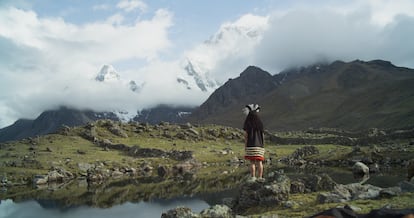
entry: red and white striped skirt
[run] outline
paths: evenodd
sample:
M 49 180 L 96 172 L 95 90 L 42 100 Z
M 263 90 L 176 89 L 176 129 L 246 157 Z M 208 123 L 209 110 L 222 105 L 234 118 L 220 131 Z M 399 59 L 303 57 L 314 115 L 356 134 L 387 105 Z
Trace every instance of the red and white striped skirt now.
M 264 160 L 264 156 L 265 150 L 263 147 L 245 147 L 245 159 L 250 160 L 255 160 L 262 161 Z

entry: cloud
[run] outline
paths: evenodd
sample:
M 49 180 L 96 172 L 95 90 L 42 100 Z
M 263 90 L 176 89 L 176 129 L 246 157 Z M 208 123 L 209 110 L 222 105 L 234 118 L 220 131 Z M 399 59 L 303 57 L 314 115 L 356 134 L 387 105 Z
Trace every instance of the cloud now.
M 0 112 L 2 116 L 0 123 L 2 127 L 9 124 L 19 118 L 33 118 L 43 111 L 62 104 L 77 107 L 90 107 L 94 109 L 101 110 L 116 108 L 121 106 L 127 109 L 138 107 L 139 102 L 134 101 L 135 96 L 126 88 L 118 86 L 111 87 L 96 83 L 93 79 L 103 64 L 132 59 L 138 59 L 150 62 L 158 58 L 161 53 L 169 49 L 171 45 L 167 32 L 172 25 L 172 14 L 168 11 L 160 9 L 156 11 L 150 19 L 137 21 L 132 25 L 123 25 L 115 19 L 110 19 L 106 22 L 99 22 L 76 25 L 66 22 L 60 18 L 40 18 L 35 12 L 9 7 L 0 9 L 0 70 L 2 79 L 0 81 Z
M 192 63 L 198 67 L 200 72 L 208 72 L 215 79 L 222 83 L 226 81 L 227 79 L 239 74 L 246 66 L 251 58 L 251 53 L 261 40 L 262 36 L 268 27 L 268 16 L 258 16 L 250 14 L 247 14 L 242 16 L 234 22 L 227 22 L 221 25 L 218 31 L 208 40 L 185 53 L 185 59 L 189 59 Z
M 283 14 L 276 14 L 271 17 L 270 22 L 270 27 L 267 32 L 263 35 L 263 39 L 254 51 L 253 55 L 255 59 L 256 64 L 270 70 L 275 73 L 285 68 L 316 63 L 314 62 L 341 60 L 348 61 L 356 59 L 370 60 L 373 59 L 384 59 L 389 60 L 397 64 L 414 67 L 413 58 L 413 54 L 414 44 L 408 39 L 414 37 L 414 29 L 410 28 L 414 23 L 414 18 L 406 15 L 396 14 L 392 19 L 380 20 L 375 19 L 377 14 L 382 14 L 370 7 L 366 6 L 347 13 L 340 13 L 330 10 L 293 10 Z
M 147 5 L 143 2 L 139 0 L 121 0 L 117 5 L 118 8 L 122 9 L 127 12 L 130 12 L 135 10 L 138 9 L 143 12 L 145 12 L 147 8 Z
M 227 79 L 237 77 L 248 65 L 256 65 L 274 74 L 288 67 L 312 64 L 316 62 L 340 60 L 348 61 L 356 59 L 368 60 L 375 59 L 391 60 L 396 65 L 414 67 L 414 28 L 414 2 L 406 0 L 397 1 L 381 0 L 357 0 L 346 2 L 333 0 L 328 4 L 309 4 L 302 1 L 287 8 L 263 15 L 245 14 L 233 20 L 224 22 L 210 38 L 188 50 L 178 52 L 176 59 L 165 61 L 161 58 L 165 53 L 170 54 L 174 44 L 169 37 L 169 32 L 173 25 L 173 13 L 164 9 L 159 9 L 147 19 L 125 24 L 126 13 L 116 13 L 102 21 L 77 25 L 56 17 L 41 18 L 33 11 L 7 7 L 0 8 L 0 115 L 0 127 L 7 125 L 19 118 L 34 118 L 45 110 L 62 105 L 99 110 L 125 109 L 132 110 L 153 106 L 159 103 L 181 105 L 199 105 L 212 93 L 190 90 L 177 85 L 177 77 L 191 79 L 183 68 L 188 60 L 192 62 L 202 78 L 209 78 L 224 83 Z M 93 80 L 102 65 L 127 62 L 139 63 L 140 67 L 124 69 L 118 73 L 127 81 L 134 80 L 143 86 L 140 94 L 132 92 L 122 83 L 101 84 Z M 117 6 L 126 12 L 137 10 L 145 10 L 147 6 L 140 6 L 138 1 L 120 1 Z

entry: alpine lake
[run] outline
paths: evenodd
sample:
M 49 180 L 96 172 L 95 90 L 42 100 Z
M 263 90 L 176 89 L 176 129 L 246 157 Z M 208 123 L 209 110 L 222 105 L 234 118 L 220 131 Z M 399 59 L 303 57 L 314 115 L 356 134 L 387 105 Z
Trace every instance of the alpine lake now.
M 248 176 L 248 164 L 243 161 L 243 136 L 241 130 L 219 126 L 201 126 L 164 124 L 154 126 L 139 124 L 125 124 L 108 121 L 99 121 L 88 126 L 65 129 L 54 134 L 12 142 L 1 143 L 0 149 L 0 174 L 2 181 L 0 196 L 0 218 L 69 217 L 73 218 L 82 217 L 92 218 L 117 217 L 145 218 L 160 217 L 168 210 L 183 206 L 197 213 L 217 204 L 226 204 L 237 197 Z M 396 186 L 407 178 L 406 162 L 414 157 L 414 147 L 411 143 L 412 138 L 402 138 L 364 146 L 332 144 L 281 144 L 266 136 L 266 147 L 265 178 L 273 172 L 284 172 L 291 180 L 299 179 L 307 175 L 317 175 L 328 174 L 337 184 L 346 184 L 360 182 L 361 178 L 355 177 L 352 171 L 352 163 L 367 157 L 373 162 L 379 162 L 378 170 L 366 177 L 364 183 L 384 188 Z M 278 205 L 252 208 L 239 215 L 253 217 L 258 217 L 268 214 L 276 214 L 280 217 L 300 217 L 309 216 L 325 209 L 350 204 L 361 209 L 361 213 L 389 205 L 394 208 L 414 208 L 414 193 L 408 193 L 384 199 L 359 200 L 341 203 L 316 203 L 317 192 L 290 194 L 289 200 L 295 202 L 295 206 Z M 281 138 L 317 138 L 332 137 L 331 133 L 320 134 L 299 132 L 273 134 Z M 50 172 L 60 169 L 70 173 L 70 177 L 51 182 Z M 317 148 L 317 153 L 294 156 L 296 151 L 309 146 Z M 37 184 L 38 178 L 45 178 L 49 174 L 49 182 Z M 190 151 L 191 158 L 179 159 L 187 153 L 176 153 Z M 293 164 L 287 161 L 288 157 L 301 160 Z M 373 150 L 377 150 L 381 158 L 371 156 Z M 103 173 L 101 177 L 96 178 L 98 167 Z

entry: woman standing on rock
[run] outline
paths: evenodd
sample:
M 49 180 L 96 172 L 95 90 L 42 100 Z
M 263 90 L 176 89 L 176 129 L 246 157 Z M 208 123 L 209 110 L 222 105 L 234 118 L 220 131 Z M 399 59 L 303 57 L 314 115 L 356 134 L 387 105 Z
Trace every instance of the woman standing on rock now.
M 250 104 L 246 105 L 243 111 L 247 116 L 245 120 L 243 129 L 245 132 L 245 159 L 250 161 L 250 165 L 249 167 L 251 176 L 251 180 L 256 180 L 256 170 L 257 172 L 257 177 L 261 180 L 263 180 L 263 165 L 265 149 L 264 148 L 264 136 L 263 125 L 258 115 L 260 108 L 257 104 Z

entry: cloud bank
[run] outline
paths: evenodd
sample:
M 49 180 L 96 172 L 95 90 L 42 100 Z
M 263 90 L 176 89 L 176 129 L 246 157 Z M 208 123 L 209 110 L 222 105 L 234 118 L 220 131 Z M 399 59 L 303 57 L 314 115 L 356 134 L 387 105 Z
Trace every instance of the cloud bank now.
M 10 124 L 19 118 L 34 118 L 43 111 L 65 105 L 82 109 L 92 109 L 100 111 L 122 109 L 131 111 L 153 106 L 161 103 L 179 105 L 199 105 L 212 93 L 190 90 L 177 85 L 177 77 L 187 73 L 182 69 L 187 60 L 194 63 L 202 75 L 206 75 L 223 84 L 227 79 L 237 77 L 248 65 L 256 65 L 274 74 L 288 67 L 308 65 L 316 62 L 340 60 L 348 61 L 356 59 L 368 60 L 375 59 L 386 59 L 399 66 L 414 67 L 414 3 L 410 1 L 373 1 L 352 1 L 345 4 L 338 0 L 326 5 L 308 5 L 298 3 L 286 9 L 276 11 L 263 15 L 245 14 L 234 20 L 225 21 L 211 37 L 206 36 L 206 41 L 188 50 L 178 53 L 175 60 L 163 60 L 163 54 L 170 53 L 175 44 L 170 38 L 169 32 L 174 28 L 174 13 L 165 9 L 159 9 L 147 19 L 137 19 L 132 23 L 124 24 L 126 13 L 147 10 L 147 5 L 141 1 L 124 0 L 113 6 L 120 9 L 124 12 L 115 14 L 102 21 L 78 25 L 70 23 L 59 17 L 40 17 L 33 11 L 20 9 L 10 6 L 0 8 L 0 128 Z M 142 66 L 118 71 L 124 80 L 134 80 L 143 86 L 140 93 L 131 92 L 128 87 L 118 83 L 98 83 L 93 80 L 102 65 L 124 62 L 140 62 Z M 99 5 L 94 10 L 107 10 L 110 5 Z

